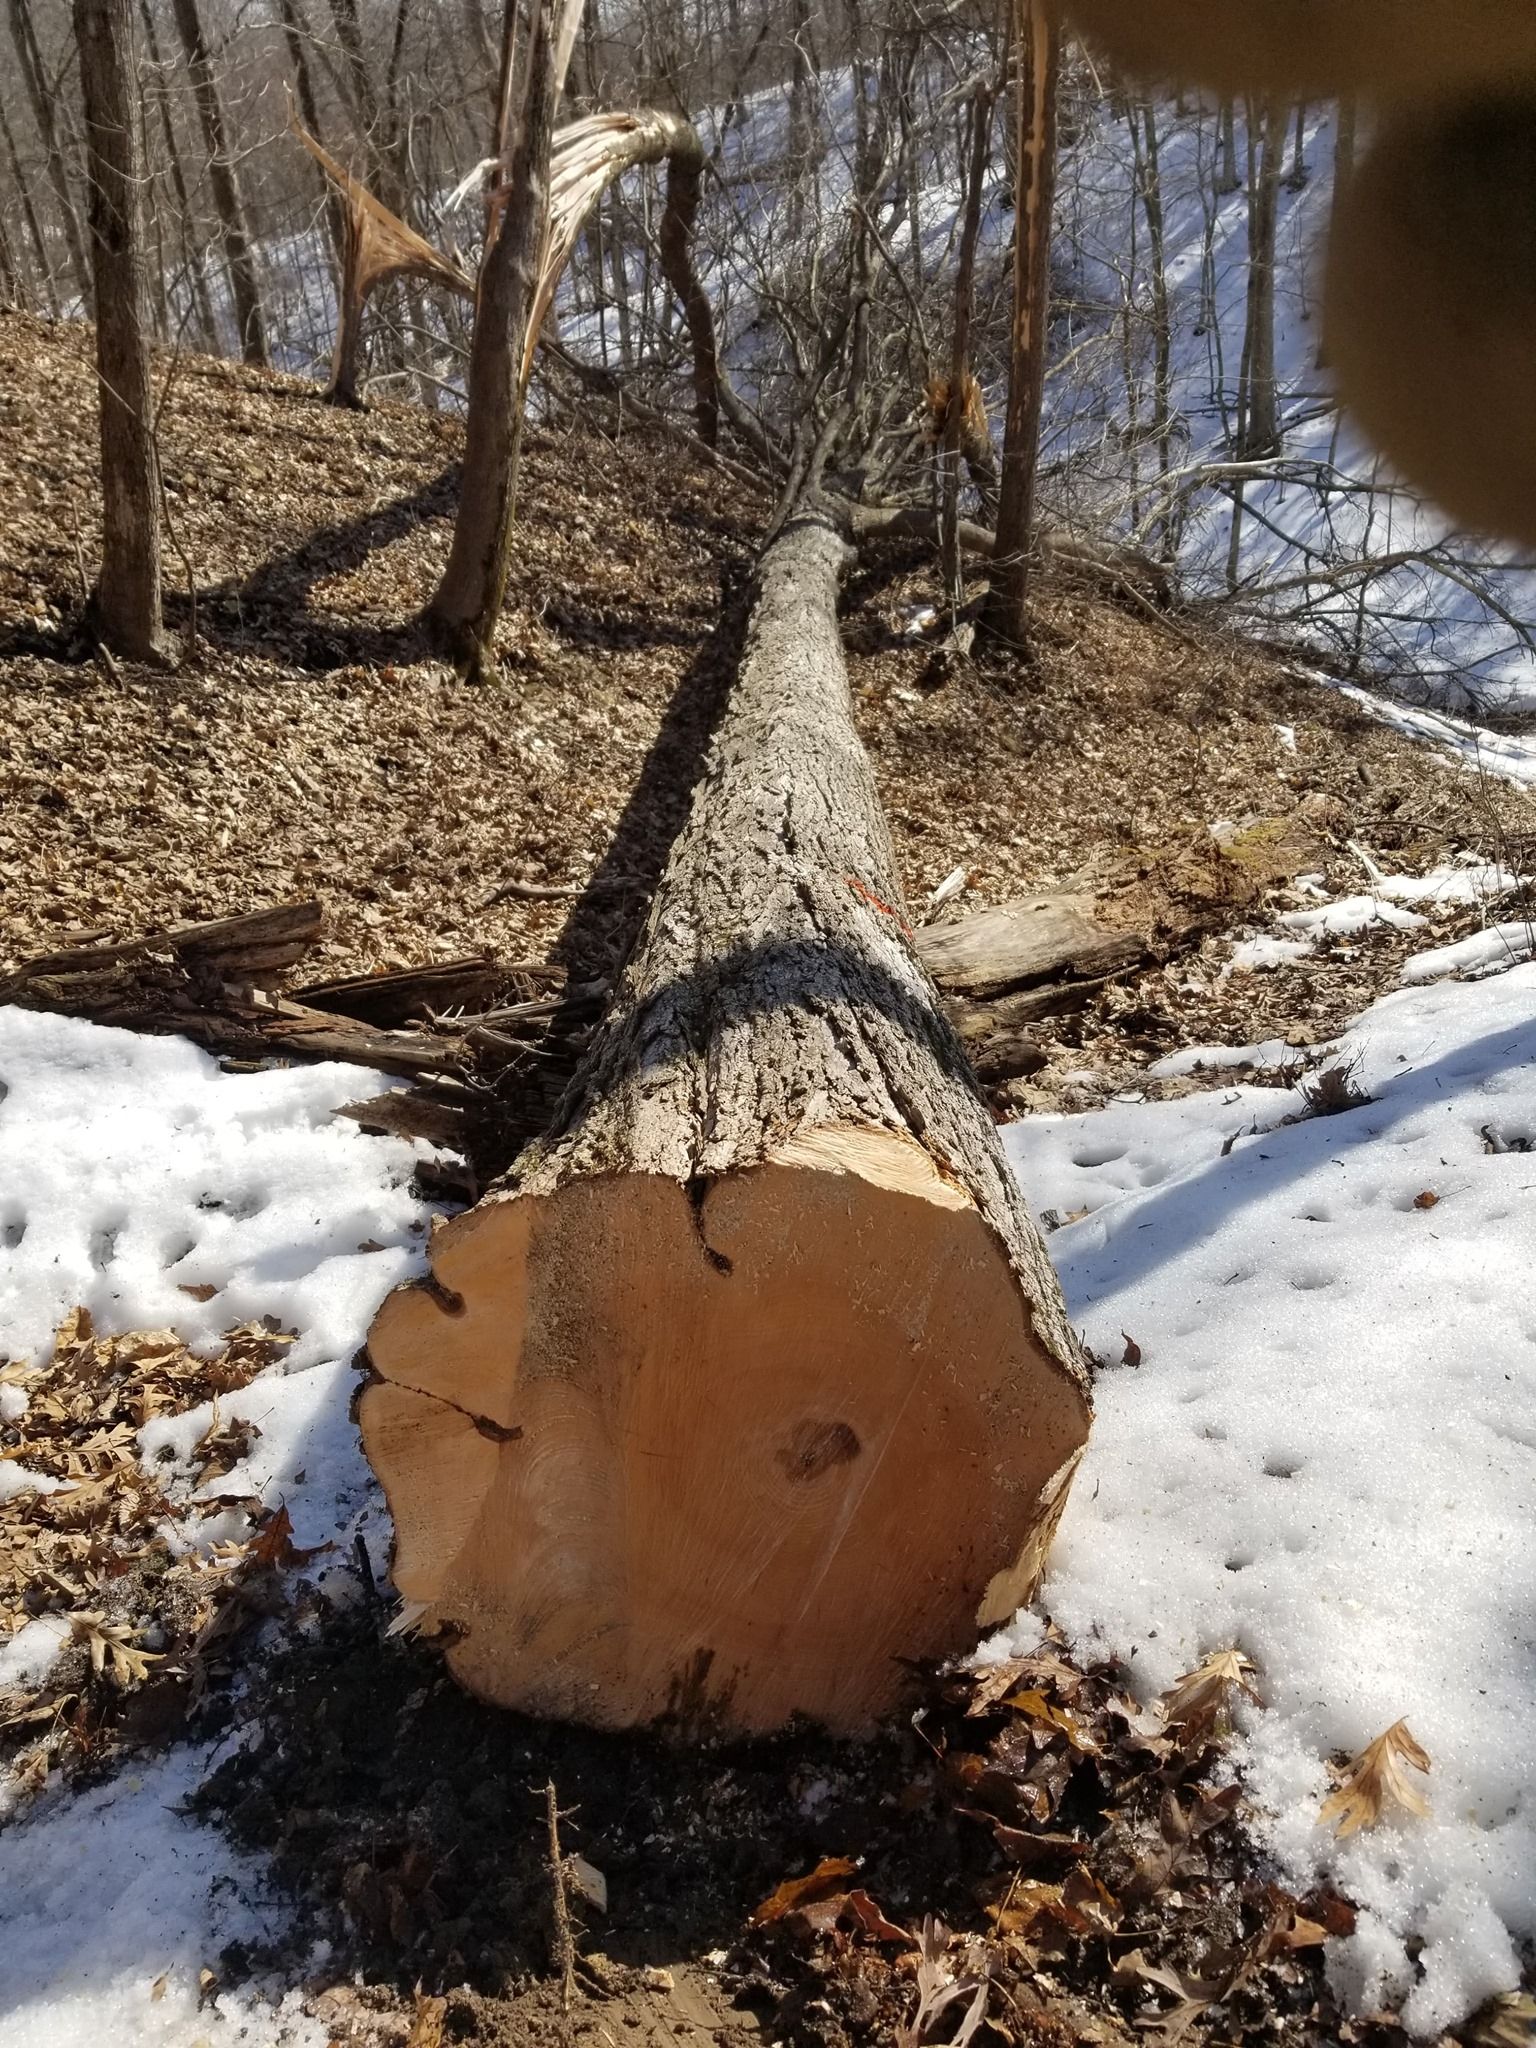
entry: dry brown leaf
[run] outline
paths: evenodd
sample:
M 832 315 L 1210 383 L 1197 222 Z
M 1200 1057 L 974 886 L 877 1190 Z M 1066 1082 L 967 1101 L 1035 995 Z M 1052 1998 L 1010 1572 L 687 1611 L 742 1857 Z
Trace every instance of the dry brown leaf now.
M 93 1672 L 99 1676 L 105 1674 L 113 1685 L 123 1689 L 148 1679 L 150 1665 L 163 1660 L 158 1653 L 151 1653 L 135 1647 L 141 1631 L 126 1624 L 108 1622 L 101 1612 L 88 1611 L 70 1616 L 72 1639 L 88 1645 Z
M 1427 1799 L 1404 1773 L 1404 1765 L 1426 1774 L 1431 1768 L 1431 1759 L 1411 1734 L 1405 1720 L 1400 1719 L 1350 1761 L 1339 1787 L 1321 1807 L 1318 1817 L 1319 1824 L 1338 1821 L 1337 1833 L 1341 1839 L 1378 1822 L 1388 1808 L 1399 1808 L 1424 1818 L 1431 1812 Z
M 1515 1991 L 1494 1997 L 1458 2030 L 1457 2037 L 1465 2048 L 1531 2048 L 1536 2042 L 1536 1998 L 1527 1992 Z
M 906 1930 L 889 1920 L 868 1893 L 861 1889 L 854 1889 L 846 1895 L 845 1905 L 848 1916 L 854 1920 L 862 1931 L 877 1940 L 916 1946 L 916 1938 Z
M 773 1924 L 792 1911 L 829 1896 L 837 1890 L 840 1880 L 854 1874 L 858 1866 L 848 1858 L 830 1857 L 822 1860 L 813 1871 L 802 1877 L 785 1881 L 751 1914 L 749 1925 L 756 1926 Z
M 1230 1694 L 1237 1689 L 1257 1705 L 1264 1703 L 1252 1682 L 1257 1670 L 1247 1656 L 1235 1648 L 1210 1653 L 1195 1669 L 1183 1675 L 1161 1698 L 1166 1726 L 1194 1737 L 1208 1733 L 1228 1706 Z
M 447 2003 L 444 1997 L 425 1994 L 418 1984 L 415 1993 L 415 2011 L 406 2048 L 441 2048 Z
M 1064 1734 L 1073 1747 L 1084 1754 L 1099 1754 L 1099 1746 L 1082 1722 L 1069 1712 L 1048 1702 L 1040 1691 L 1032 1689 L 1011 1695 L 1003 1701 L 1003 1705 L 1021 1713 L 1032 1720 L 1055 1729 Z
M 1062 1886 L 1015 1878 L 998 1904 L 987 1909 L 998 1938 L 1026 1936 L 1043 1913 L 1060 1906 L 1062 1899 Z

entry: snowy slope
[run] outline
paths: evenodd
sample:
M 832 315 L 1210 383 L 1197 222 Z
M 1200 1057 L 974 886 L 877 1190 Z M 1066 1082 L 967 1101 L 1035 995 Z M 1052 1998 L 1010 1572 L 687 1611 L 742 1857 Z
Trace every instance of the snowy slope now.
M 1304 1106 L 1292 1089 L 1245 1086 L 1013 1126 L 1006 1139 L 1032 1203 L 1067 1216 L 1089 1211 L 1049 1240 L 1076 1319 L 1102 1360 L 1096 1429 L 1062 1528 L 1042 1602 L 1080 1645 L 1125 1656 L 1150 1696 L 1216 1649 L 1238 1644 L 1259 1664 L 1267 1710 L 1245 1710 L 1244 1768 L 1268 1844 L 1300 1885 L 1324 1869 L 1366 1911 L 1331 1965 L 1354 2005 L 1406 2002 L 1410 2030 L 1429 2037 L 1518 1976 L 1514 1943 L 1536 1936 L 1536 1705 L 1531 1587 L 1536 1583 L 1536 1314 L 1530 1287 L 1536 1220 L 1536 969 L 1527 965 L 1476 985 L 1411 986 L 1382 1000 L 1353 1027 L 1341 1049 L 1374 1100 L 1345 1114 L 1281 1126 Z M 1356 1752 L 1401 1716 L 1432 1755 L 1432 1819 L 1383 1826 L 1337 1846 L 1316 1820 L 1331 1751 Z M 1141 1349 L 1139 1366 L 1122 1366 L 1127 1332 Z M 1406 1959 L 1411 1938 L 1423 1939 L 1422 1975 Z
M 1507 568 L 1514 557 L 1460 534 L 1391 477 L 1337 414 L 1320 354 L 1322 324 L 1316 273 L 1329 215 L 1335 142 L 1332 111 L 1308 118 L 1300 177 L 1294 177 L 1294 121 L 1278 201 L 1275 326 L 1283 449 L 1247 483 L 1235 589 L 1241 607 L 1302 629 L 1326 660 L 1364 664 L 1457 709 L 1476 702 L 1506 710 L 1536 710 L 1536 663 L 1528 630 L 1536 619 L 1536 576 Z M 1054 490 L 1150 538 L 1170 504 L 1180 518 L 1179 560 L 1193 589 L 1213 596 L 1227 594 L 1233 479 L 1212 473 L 1229 462 L 1249 274 L 1246 193 L 1213 196 L 1217 122 L 1209 110 L 1157 106 L 1171 314 L 1175 493 L 1161 489 L 1156 442 L 1127 443 L 1127 333 L 1141 427 L 1153 418 L 1149 231 L 1136 201 L 1131 143 L 1125 120 L 1102 98 L 1086 110 L 1085 132 L 1062 154 L 1054 257 L 1073 294 L 1061 325 L 1071 367 L 1052 379 L 1044 460 L 1055 472 Z M 1416 551 L 1428 557 L 1361 580 L 1347 565 Z M 1238 161 L 1246 152 L 1239 118 Z
M 218 1485 L 288 1505 L 299 1543 L 364 1540 L 383 1571 L 388 1523 L 348 1414 L 353 1359 L 383 1292 L 421 1267 L 430 1211 L 409 1191 L 416 1147 L 367 1135 L 333 1110 L 379 1091 L 377 1074 L 336 1064 L 231 1077 L 193 1046 L 0 1007 L 0 1358 L 35 1358 L 71 1306 L 87 1305 L 103 1331 L 168 1326 L 210 1348 L 228 1325 L 270 1313 L 302 1333 L 282 1364 L 219 1403 L 225 1416 L 251 1416 L 262 1431 L 246 1463 Z M 54 1788 L 0 1833 L 0 2039 L 7 2048 L 96 2048 L 99 2043 L 322 2048 L 328 2033 L 296 2011 L 296 1995 L 202 1988 L 199 1975 L 231 1940 L 260 1944 L 284 1932 L 284 1910 L 271 1896 L 262 1866 L 181 1810 L 218 1758 L 215 1746 L 188 1746 L 70 1798 Z M 42 1675 L 62 1633 L 42 1617 L 0 1649 L 0 1685 Z M 145 1425 L 143 1456 L 195 1440 L 209 1420 L 209 1410 Z M 244 1534 L 212 1515 L 203 1538 Z M 332 1572 L 331 1597 L 346 1598 L 346 1568 Z M 217 1290 L 204 1302 L 183 1290 Z

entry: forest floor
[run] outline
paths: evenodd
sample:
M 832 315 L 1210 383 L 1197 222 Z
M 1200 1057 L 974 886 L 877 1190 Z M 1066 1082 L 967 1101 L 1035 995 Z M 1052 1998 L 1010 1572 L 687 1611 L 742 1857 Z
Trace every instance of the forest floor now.
M 933 1681 L 926 1712 L 861 1749 L 802 1734 L 728 1753 L 540 1726 L 475 1706 L 444 1679 L 431 1649 L 389 1635 L 367 1543 L 293 1591 L 279 1540 L 240 1583 L 242 1641 L 265 1643 L 259 1667 L 226 1644 L 216 1676 L 126 1718 L 82 1665 L 69 1694 L 32 1690 L 4 1738 L 49 1799 L 107 1797 L 133 1757 L 132 1796 L 199 1813 L 272 1864 L 286 1918 L 210 1957 L 191 2012 L 150 1986 L 120 2038 L 405 2044 L 771 2042 L 833 2048 L 898 2041 L 933 1973 L 990 1973 L 984 2042 L 1389 2041 L 1393 2020 L 1346 2021 L 1322 1975 L 1322 1940 L 1351 1924 L 1351 1908 L 1325 1887 L 1300 1902 L 1279 1888 L 1224 1791 L 1219 1743 L 1171 1741 L 1123 1712 L 1125 1672 L 1106 1662 L 1083 1671 L 1052 1637 L 1010 1672 L 1021 1709 L 974 1681 Z M 107 663 L 81 635 L 81 595 L 95 551 L 92 367 L 86 330 L 0 316 L 0 965 L 105 929 L 121 934 L 317 895 L 327 915 L 318 966 L 336 975 L 487 950 L 506 961 L 609 967 L 632 933 L 685 805 L 733 661 L 760 507 L 653 440 L 546 423 L 528 437 L 516 560 L 495 678 L 471 687 L 433 658 L 414 623 L 447 554 L 461 434 L 454 422 L 403 406 L 335 413 L 307 385 L 191 357 L 167 367 L 160 440 L 171 521 L 168 615 L 191 651 L 168 675 Z M 1271 652 L 1062 580 L 1040 585 L 1029 659 L 987 653 L 940 679 L 910 619 L 935 596 L 932 559 L 894 545 L 865 553 L 843 606 L 855 707 L 886 806 L 910 905 L 963 867 L 966 908 L 1072 882 L 1096 891 L 1104 917 L 1155 936 L 1154 962 L 1047 1029 L 1046 1059 L 1012 1107 L 1088 1112 L 1126 1092 L 1180 1095 L 1209 1079 L 1147 1066 L 1192 1046 L 1323 1045 L 1390 987 L 1423 938 L 1380 920 L 1262 973 L 1234 969 L 1234 950 L 1289 909 L 1369 887 L 1371 866 L 1418 876 L 1470 853 L 1521 870 L 1536 831 L 1536 798 L 1453 768 Z M 1314 893 L 1245 882 L 1208 858 L 1215 823 L 1291 823 L 1306 836 Z M 609 1913 L 587 1901 L 574 1972 L 562 1961 L 542 1801 L 548 1783 L 568 1815 L 565 1844 L 604 1873 Z M 203 1784 L 164 1777 L 168 1740 L 240 1738 Z M 1444 905 L 1434 935 L 1453 941 L 1488 922 L 1474 899 Z M 508 881 L 569 887 L 570 900 L 494 899 Z M 293 1988 L 280 2009 L 220 2003 L 273 1981 Z M 796 1900 L 773 1895 L 828 1857 L 848 1859 Z M 933 2040 L 953 2041 L 971 1992 L 935 2012 Z M 7 2041 L 75 2039 L 33 2015 Z M 39 1697 L 60 1731 L 36 1772 Z
M 470 687 L 430 655 L 415 622 L 447 557 L 461 435 L 455 422 L 403 405 L 355 415 L 324 407 L 311 385 L 193 356 L 166 367 L 160 439 L 174 545 L 167 550 L 168 618 L 185 634 L 196 586 L 196 652 L 172 675 L 104 669 L 79 634 L 84 567 L 96 557 L 89 332 L 9 314 L 0 319 L 0 511 L 8 543 L 0 557 L 0 964 L 105 928 L 124 934 L 312 895 L 326 910 L 314 970 L 338 975 L 477 952 L 600 972 L 626 945 L 683 814 L 734 653 L 757 524 L 764 511 L 655 440 L 544 428 L 528 435 L 516 556 L 494 680 Z M 1207 857 L 1214 822 L 1297 819 L 1328 886 L 1365 879 L 1351 840 L 1395 869 L 1417 873 L 1462 847 L 1517 863 L 1536 826 L 1536 799 L 1505 784 L 1458 773 L 1269 651 L 1058 581 L 1038 591 L 1029 661 L 992 655 L 932 685 L 933 649 L 907 627 L 936 592 L 931 556 L 918 547 L 868 549 L 844 595 L 846 638 L 859 728 L 872 757 L 910 905 L 960 866 L 970 879 L 960 910 L 1078 881 L 1102 892 L 1106 918 L 1163 936 L 1165 960 L 1063 1025 L 1019 1106 L 1087 1107 L 1158 1053 L 1201 1042 L 1326 1040 L 1389 979 L 1406 943 L 1388 930 L 1297 970 L 1223 978 L 1203 931 L 1228 932 L 1262 904 Z M 516 881 L 570 887 L 572 900 L 489 900 Z

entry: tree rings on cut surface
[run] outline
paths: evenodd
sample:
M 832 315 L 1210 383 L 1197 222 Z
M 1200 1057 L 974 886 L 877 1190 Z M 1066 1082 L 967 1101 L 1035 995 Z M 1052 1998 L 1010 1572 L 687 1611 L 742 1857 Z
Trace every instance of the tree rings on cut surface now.
M 1326 350 L 1345 404 L 1383 453 L 1457 523 L 1487 534 L 1536 546 L 1536 92 L 1399 115 L 1384 126 L 1354 178 L 1337 220 L 1326 273 Z
M 1224 96 L 1271 93 L 1295 99 L 1353 95 L 1383 98 L 1436 96 L 1485 81 L 1503 84 L 1524 74 L 1536 79 L 1536 0 L 1067 0 L 1068 13 L 1079 31 L 1134 77 L 1202 87 Z
M 683 1729 L 774 1730 L 799 1713 L 841 1732 L 863 1732 L 905 1696 L 916 1664 L 964 1651 L 1032 1594 L 1088 1428 L 1087 1398 L 1044 1347 L 999 1239 L 972 1203 L 939 1177 L 916 1145 L 879 1132 L 802 1143 L 793 1155 L 698 1187 L 639 1173 L 572 1182 L 550 1195 L 492 1198 L 439 1231 L 432 1245 L 433 1281 L 389 1297 L 369 1338 L 376 1378 L 360 1404 L 362 1433 L 397 1526 L 394 1584 L 425 1628 L 441 1631 L 453 1674 L 477 1696 L 534 1713 L 613 1727 L 673 1718 Z

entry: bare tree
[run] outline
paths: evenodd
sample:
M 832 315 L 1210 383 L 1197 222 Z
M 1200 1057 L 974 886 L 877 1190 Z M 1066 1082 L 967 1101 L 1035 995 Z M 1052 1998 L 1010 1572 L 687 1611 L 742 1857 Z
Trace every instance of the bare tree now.
M 24 174 L 13 131 L 0 101 L 0 140 L 4 143 L 11 176 L 15 184 L 44 306 L 51 316 L 58 317 L 59 302 L 45 241 L 30 189 Z
M 1021 645 L 1026 637 L 1035 487 L 1048 334 L 1051 225 L 1055 178 L 1055 135 L 1060 32 L 1047 0 L 1016 0 L 1016 172 L 1013 311 L 1008 396 L 994 567 L 986 611 L 987 624 L 1001 637 Z
M 90 271 L 85 256 L 78 215 L 69 183 L 56 94 L 49 89 L 29 0 L 8 0 L 9 24 L 22 79 L 44 147 L 48 178 L 53 190 L 76 289 L 89 310 L 90 302 Z
M 217 79 L 196 0 L 173 0 L 174 14 L 192 78 L 194 95 L 209 157 L 210 176 L 231 285 L 242 356 L 249 363 L 268 368 L 270 355 L 254 255 L 245 221 L 244 209 Z
M 522 55 L 523 98 L 515 124 L 509 117 L 516 48 L 516 8 L 508 4 L 500 73 L 497 158 L 505 183 L 493 206 L 481 271 L 469 369 L 465 456 L 460 501 L 449 561 L 426 614 L 455 658 L 477 674 L 490 656 L 508 575 L 526 386 L 523 364 L 549 207 L 549 162 L 559 81 L 558 18 L 571 11 L 556 0 L 530 0 L 527 37 Z
M 96 631 L 109 649 L 133 659 L 154 660 L 165 653 L 161 612 L 158 481 L 147 345 L 141 219 L 142 161 L 134 111 L 137 85 L 131 0 L 73 0 L 85 114 L 90 231 L 99 318 L 96 326 L 103 508 L 102 560 L 92 608 Z
M 1278 186 L 1288 122 L 1285 107 L 1272 100 L 1250 112 L 1248 196 L 1249 254 L 1246 333 L 1244 342 L 1236 454 L 1245 459 L 1277 454 L 1280 446 L 1276 376 L 1274 314 Z

